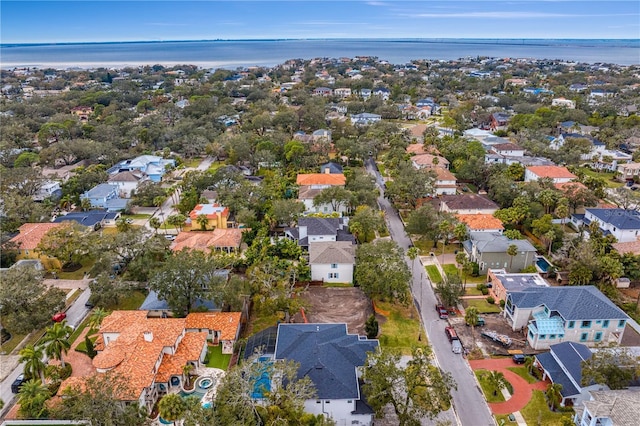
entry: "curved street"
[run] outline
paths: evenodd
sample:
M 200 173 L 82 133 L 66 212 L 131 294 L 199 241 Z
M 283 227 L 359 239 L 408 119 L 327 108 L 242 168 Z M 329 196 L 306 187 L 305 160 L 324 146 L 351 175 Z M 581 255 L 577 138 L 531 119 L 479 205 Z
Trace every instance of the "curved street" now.
M 444 330 L 449 323 L 445 320 L 440 320 L 435 310 L 436 298 L 430 282 L 420 261 L 416 258 L 419 267 L 414 268 L 415 262 L 406 257 L 407 264 L 412 272 L 413 278 L 411 288 L 415 304 L 419 312 L 426 333 L 437 363 L 443 370 L 451 373 L 457 385 L 457 390 L 452 392 L 454 413 L 456 418 L 453 422 L 465 426 L 494 426 L 495 422 L 468 363 L 462 355 L 453 354 Z M 365 163 L 366 169 L 375 179 L 380 191 L 378 202 L 380 208 L 384 213 L 391 238 L 405 251 L 413 245 L 405 232 L 403 223 L 397 211 L 384 196 L 384 181 L 377 168 L 373 159 L 369 158 Z

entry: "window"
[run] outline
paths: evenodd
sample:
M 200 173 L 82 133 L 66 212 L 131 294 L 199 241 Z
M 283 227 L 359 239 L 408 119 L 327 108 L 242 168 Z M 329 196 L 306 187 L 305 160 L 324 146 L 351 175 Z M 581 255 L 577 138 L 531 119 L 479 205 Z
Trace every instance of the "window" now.
M 541 334 L 539 337 L 540 340 L 542 340 L 546 339 L 546 335 L 545 334 Z
M 594 338 L 594 339 L 596 342 L 601 341 L 602 337 L 602 332 L 596 332 Z
M 586 341 L 588 338 L 588 333 L 582 333 L 580 339 L 580 341 Z
M 549 337 L 549 339 L 556 339 L 556 335 L 555 334 L 551 334 Z
M 581 328 L 590 328 L 591 326 L 591 321 L 582 321 L 581 324 Z
M 530 338 L 534 338 L 532 337 L 534 336 L 532 331 L 530 330 L 529 329 L 528 335 Z
M 618 328 L 622 328 L 626 326 L 625 325 L 626 321 L 624 320 L 619 320 L 618 324 Z
M 602 328 L 608 328 L 609 324 L 609 320 L 603 320 L 602 323 Z
M 337 273 L 329 273 L 328 276 L 329 279 L 335 279 L 339 278 L 339 274 Z
M 570 329 L 574 328 L 575 324 L 575 321 L 569 321 L 568 324 L 568 328 Z
M 333 263 L 332 265 L 331 263 L 331 269 L 336 269 L 338 268 L 338 264 Z
M 544 311 L 546 314 L 549 314 L 549 310 L 548 307 L 545 306 Z

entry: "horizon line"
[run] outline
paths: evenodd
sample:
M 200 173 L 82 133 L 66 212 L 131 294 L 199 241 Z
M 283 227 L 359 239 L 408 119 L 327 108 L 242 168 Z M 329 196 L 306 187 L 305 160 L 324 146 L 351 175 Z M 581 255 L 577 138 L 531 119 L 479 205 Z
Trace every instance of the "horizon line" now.
M 445 41 L 468 40 L 501 41 L 512 41 L 516 40 L 523 41 L 625 41 L 640 42 L 640 39 L 632 38 L 557 38 L 551 37 L 547 38 L 515 37 L 457 37 L 413 37 L 409 38 L 401 37 L 377 37 L 373 38 L 361 37 L 323 37 L 289 38 L 264 38 L 258 39 L 254 38 L 240 39 L 226 38 L 206 39 L 178 39 L 156 40 L 123 40 L 119 41 L 115 40 L 107 41 L 66 41 L 54 42 L 48 41 L 36 42 L 8 42 L 0 43 L 0 46 L 23 46 L 46 45 L 100 44 L 154 43 L 171 43 L 194 42 L 247 42 L 270 41 L 297 41 L 344 40 L 363 41 L 367 40 L 376 41 L 384 40 L 409 41 Z

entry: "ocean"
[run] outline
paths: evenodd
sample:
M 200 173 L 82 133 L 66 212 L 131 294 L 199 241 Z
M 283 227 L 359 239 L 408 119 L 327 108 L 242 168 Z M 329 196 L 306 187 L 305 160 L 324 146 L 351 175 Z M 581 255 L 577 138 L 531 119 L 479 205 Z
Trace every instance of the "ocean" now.
M 58 44 L 0 44 L 0 68 L 7 69 L 17 67 L 49 67 L 59 69 L 108 67 L 119 68 L 130 66 L 159 64 L 169 66 L 180 64 L 190 64 L 205 68 L 223 68 L 230 69 L 253 66 L 273 66 L 284 62 L 289 59 L 309 59 L 319 57 L 337 58 L 341 57 L 374 56 L 394 64 L 403 64 L 417 59 L 440 60 L 453 60 L 466 57 L 529 58 L 629 65 L 640 64 L 640 40 L 595 40 L 499 39 L 331 39 L 324 40 L 305 40 L 186 41 Z

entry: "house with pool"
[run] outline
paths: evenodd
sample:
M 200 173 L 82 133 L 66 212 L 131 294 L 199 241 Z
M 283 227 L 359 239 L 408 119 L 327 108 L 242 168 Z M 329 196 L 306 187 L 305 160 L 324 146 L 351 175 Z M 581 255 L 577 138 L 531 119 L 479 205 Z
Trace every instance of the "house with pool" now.
M 125 378 L 127 386 L 120 390 L 118 397 L 124 404 L 137 404 L 151 412 L 154 405 L 165 394 L 184 391 L 183 366 L 191 365 L 195 371 L 204 366 L 210 336 L 229 338 L 232 323 L 236 323 L 234 315 L 220 316 L 219 320 L 228 324 L 215 326 L 220 330 L 210 330 L 199 323 L 201 318 L 149 318 L 147 311 L 114 311 L 103 320 L 95 346 L 98 353 L 92 362 L 96 374 L 113 373 Z M 58 394 L 63 396 L 65 388 L 81 386 L 86 377 L 70 377 L 61 384 Z M 189 325 L 199 327 L 188 328 Z
M 517 291 L 508 291 L 506 297 L 504 315 L 514 331 L 526 329 L 527 342 L 532 349 L 537 350 L 549 349 L 551 345 L 563 342 L 575 342 L 590 346 L 613 344 L 619 345 L 622 340 L 626 325 L 630 317 L 594 286 L 579 286 L 557 287 L 529 286 Z

